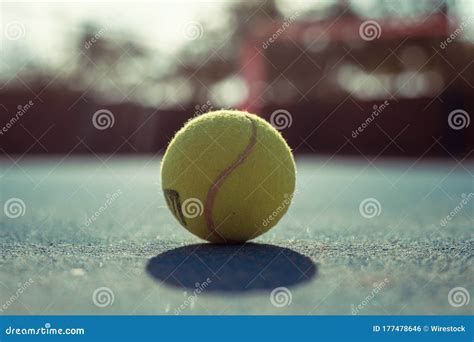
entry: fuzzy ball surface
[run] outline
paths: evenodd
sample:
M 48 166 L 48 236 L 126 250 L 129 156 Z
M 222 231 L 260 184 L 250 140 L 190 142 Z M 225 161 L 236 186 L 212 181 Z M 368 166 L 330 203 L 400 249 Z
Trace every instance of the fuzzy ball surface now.
M 241 243 L 261 235 L 277 224 L 287 211 L 293 197 L 296 178 L 296 170 L 292 152 L 281 134 L 266 121 L 256 115 L 241 111 L 221 110 L 202 115 L 189 121 L 177 133 L 170 143 L 163 158 L 161 166 L 161 182 L 167 204 L 176 219 L 189 231 L 202 239 L 216 243 Z

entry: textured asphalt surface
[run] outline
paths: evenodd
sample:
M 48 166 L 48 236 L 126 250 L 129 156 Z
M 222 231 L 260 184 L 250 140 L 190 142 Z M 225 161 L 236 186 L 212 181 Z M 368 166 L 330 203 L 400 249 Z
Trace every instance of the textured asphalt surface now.
M 449 314 L 473 314 L 473 298 L 466 304 L 465 295 L 473 295 L 474 200 L 469 200 L 444 226 L 441 221 L 461 203 L 464 196 L 474 192 L 474 164 L 449 162 L 383 161 L 371 165 L 362 161 L 339 159 L 299 159 L 297 193 L 289 212 L 276 228 L 247 245 L 220 246 L 203 243 L 178 225 L 166 207 L 159 185 L 159 157 L 104 160 L 70 158 L 64 159 L 23 159 L 16 165 L 4 158 L 0 165 L 0 202 L 3 206 L 10 198 L 20 198 L 25 204 L 23 215 L 16 218 L 8 217 L 3 209 L 0 213 L 0 314 L 340 314 Z M 374 198 L 381 204 L 376 215 L 369 219 L 362 215 L 359 206 L 366 198 Z M 448 297 L 449 291 L 460 286 L 466 290 L 459 306 Z

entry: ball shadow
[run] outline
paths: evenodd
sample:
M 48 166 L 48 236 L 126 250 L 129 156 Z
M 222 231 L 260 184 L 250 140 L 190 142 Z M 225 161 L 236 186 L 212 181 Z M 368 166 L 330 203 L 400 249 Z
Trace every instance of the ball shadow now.
M 163 253 L 150 259 L 146 268 L 148 273 L 158 281 L 168 285 L 184 289 L 194 289 L 205 286 L 205 292 L 243 292 L 257 290 L 273 289 L 280 286 L 288 287 L 308 281 L 317 275 L 317 266 L 310 258 L 286 248 L 264 244 L 248 243 L 241 245 L 230 245 L 198 244 L 181 247 Z

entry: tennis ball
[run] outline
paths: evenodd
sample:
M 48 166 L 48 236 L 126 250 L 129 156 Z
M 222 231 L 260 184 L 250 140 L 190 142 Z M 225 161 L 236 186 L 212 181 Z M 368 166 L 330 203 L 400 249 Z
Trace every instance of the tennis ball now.
M 254 238 L 266 232 L 278 222 L 287 211 L 294 193 L 296 171 L 293 156 L 289 147 L 279 132 L 263 119 L 253 114 L 232 110 L 221 110 L 202 115 L 187 122 L 183 128 L 179 130 L 168 146 L 161 164 L 161 182 L 167 204 L 175 217 L 186 229 L 200 238 L 216 243 L 240 243 Z

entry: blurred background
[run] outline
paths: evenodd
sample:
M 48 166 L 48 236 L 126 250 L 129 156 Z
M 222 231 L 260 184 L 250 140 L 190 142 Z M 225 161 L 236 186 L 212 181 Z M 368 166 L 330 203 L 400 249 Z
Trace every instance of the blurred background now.
M 470 121 L 474 108 L 473 88 L 474 84 L 474 5 L 472 1 L 436 0 L 315 0 L 309 1 L 269 0 L 264 1 L 173 1 L 112 3 L 70 2 L 46 3 L 40 2 L 0 3 L 0 20 L 2 31 L 0 67 L 0 151 L 3 156 L 33 154 L 161 154 L 174 134 L 190 117 L 221 108 L 245 109 L 263 116 L 279 129 L 297 154 L 469 158 L 474 146 L 474 126 Z

